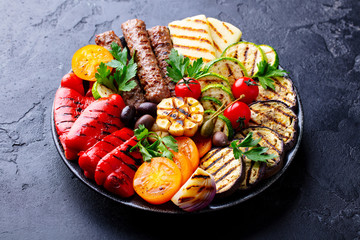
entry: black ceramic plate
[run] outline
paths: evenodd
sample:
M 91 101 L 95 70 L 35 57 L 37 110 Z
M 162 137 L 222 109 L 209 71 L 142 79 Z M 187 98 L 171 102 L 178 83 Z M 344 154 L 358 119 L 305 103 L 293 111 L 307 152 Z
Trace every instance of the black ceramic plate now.
M 66 159 L 56 131 L 54 120 L 54 109 L 52 109 L 51 117 L 52 135 L 57 149 L 63 161 L 72 172 L 84 183 L 89 187 L 102 195 L 115 201 L 135 208 L 142 209 L 147 211 L 167 213 L 175 214 L 180 213 L 186 213 L 170 202 L 162 205 L 153 205 L 148 203 L 135 194 L 135 196 L 125 199 L 112 194 L 96 184 L 94 181 L 88 179 L 84 176 L 83 172 L 76 161 L 70 161 Z M 299 148 L 303 131 L 303 111 L 299 95 L 294 85 L 295 91 L 297 95 L 297 104 L 298 128 L 299 134 L 295 146 L 289 151 L 285 155 L 283 168 L 275 175 L 268 179 L 262 181 L 252 189 L 245 191 L 238 191 L 227 198 L 213 201 L 209 206 L 200 212 L 207 212 L 214 211 L 230 207 L 239 204 L 256 196 L 273 184 L 287 169 L 293 160 Z

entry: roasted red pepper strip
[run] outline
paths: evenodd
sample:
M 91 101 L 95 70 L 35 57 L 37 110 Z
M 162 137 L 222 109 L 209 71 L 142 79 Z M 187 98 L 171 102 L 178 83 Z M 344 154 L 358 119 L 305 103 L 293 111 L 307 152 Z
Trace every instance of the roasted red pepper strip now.
M 84 91 L 83 80 L 75 75 L 73 72 L 67 74 L 62 78 L 61 83 L 61 87 L 64 87 L 72 89 L 76 91 L 83 96 L 84 96 Z
M 81 95 L 81 94 L 74 90 L 69 88 L 62 87 L 57 90 L 55 97 L 54 104 L 54 119 L 57 132 L 59 136 L 60 141 L 64 149 L 65 155 L 67 159 L 74 159 L 77 157 L 77 153 L 68 149 L 64 143 L 66 134 L 70 131 L 70 129 L 83 110 L 92 102 L 94 101 L 94 97 L 85 97 Z
M 84 152 L 80 153 L 78 162 L 80 167 L 84 170 L 84 173 L 87 178 L 94 179 L 95 170 L 99 161 L 107 154 L 114 149 L 122 144 L 133 136 L 134 136 L 133 130 L 126 128 L 122 128 L 122 129 L 112 133 L 112 134 L 105 137 L 94 145 Z
M 95 180 L 98 185 L 102 185 L 106 189 L 111 192 L 122 197 L 129 197 L 134 194 L 133 181 L 134 175 L 137 169 L 143 162 L 141 154 L 138 152 L 130 152 L 131 148 L 136 145 L 137 141 L 136 137 L 134 136 L 120 146 L 116 148 L 105 156 L 100 160 L 95 171 Z
M 99 99 L 90 104 L 81 114 L 77 119 L 66 136 L 65 140 L 65 144 L 67 148 L 71 149 L 76 152 L 85 151 L 106 136 L 122 128 L 123 124 L 120 120 L 120 114 L 125 105 L 121 96 L 117 94 L 113 94 L 108 97 Z

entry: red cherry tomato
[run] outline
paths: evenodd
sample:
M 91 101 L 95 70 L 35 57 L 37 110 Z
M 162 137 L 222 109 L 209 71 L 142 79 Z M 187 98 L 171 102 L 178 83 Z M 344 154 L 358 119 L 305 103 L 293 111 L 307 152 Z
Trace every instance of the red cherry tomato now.
M 200 97 L 201 93 L 201 89 L 200 85 L 198 81 L 192 78 L 187 77 L 180 80 L 179 81 L 176 85 L 175 88 L 175 93 L 177 97 L 192 97 L 196 99 L 197 99 Z
M 243 102 L 237 101 L 225 110 L 223 114 L 226 117 L 230 120 L 234 129 L 234 130 L 238 130 L 244 127 L 248 124 L 251 117 L 251 113 L 249 107 Z
M 258 85 L 253 79 L 245 77 L 243 77 L 236 80 L 232 87 L 232 92 L 234 96 L 236 99 L 240 97 L 243 93 L 246 96 L 240 100 L 240 101 L 244 102 L 248 104 L 256 100 L 257 96 L 258 96 L 259 90 Z

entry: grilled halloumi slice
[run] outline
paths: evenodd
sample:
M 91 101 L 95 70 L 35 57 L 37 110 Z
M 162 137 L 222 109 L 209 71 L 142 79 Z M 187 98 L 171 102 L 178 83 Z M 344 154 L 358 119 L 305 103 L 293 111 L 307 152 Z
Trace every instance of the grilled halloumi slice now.
M 249 123 L 250 125 L 263 126 L 268 127 L 277 132 L 282 139 L 284 143 L 286 150 L 292 148 L 296 141 L 297 137 L 297 127 L 298 119 L 296 114 L 284 103 L 280 101 L 270 100 L 272 101 L 261 101 L 255 102 L 249 105 L 251 112 L 251 118 Z
M 158 104 L 157 109 L 157 114 L 156 125 L 158 130 L 164 132 L 168 132 L 174 136 L 187 136 L 189 137 L 194 136 L 199 127 L 203 121 L 204 110 L 202 105 L 195 99 L 190 97 L 184 98 L 173 97 L 164 99 Z
M 238 28 L 229 23 L 220 21 L 220 20 L 213 18 L 208 17 L 207 20 L 209 24 L 210 28 L 210 33 L 213 40 L 214 47 L 216 51 L 216 57 L 220 57 L 221 53 L 230 45 L 236 42 L 240 41 L 242 34 L 241 30 Z
M 216 193 L 218 197 L 226 196 L 237 190 L 242 182 L 245 175 L 244 172 L 244 164 L 242 159 L 237 160 L 234 157 L 232 148 L 228 147 L 224 148 L 218 148 L 210 150 L 200 161 L 200 167 L 209 173 L 213 175 L 216 185 Z
M 180 53 L 191 60 L 195 60 L 198 58 L 202 57 L 204 62 L 209 62 L 215 58 L 215 49 L 213 45 L 213 41 L 210 34 L 210 28 L 207 21 L 205 15 L 200 15 L 191 17 L 180 20 L 174 21 L 168 24 L 169 29 L 174 48 Z
M 283 101 L 285 103 L 291 108 L 295 108 L 297 103 L 296 98 L 296 93 L 294 89 L 292 81 L 287 77 L 276 77 L 272 78 L 274 81 L 275 90 L 274 90 L 270 88 L 265 89 L 261 87 L 259 87 L 259 93 L 257 98 L 256 101 L 277 100 Z
M 272 176 L 278 172 L 283 166 L 283 161 L 285 152 L 284 149 L 284 145 L 282 139 L 276 132 L 269 128 L 256 126 L 257 127 L 250 127 L 243 129 L 240 133 L 236 134 L 235 138 L 244 138 L 249 132 L 253 132 L 253 138 L 256 139 L 261 138 L 259 145 L 263 147 L 267 147 L 268 149 L 267 154 L 273 154 L 277 156 L 272 159 L 267 160 L 264 178 Z M 245 156 L 244 159 L 248 160 Z

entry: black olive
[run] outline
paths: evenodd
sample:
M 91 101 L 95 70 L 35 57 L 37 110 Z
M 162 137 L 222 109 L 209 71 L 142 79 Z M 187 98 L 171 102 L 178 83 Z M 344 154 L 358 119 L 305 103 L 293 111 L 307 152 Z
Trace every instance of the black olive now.
M 142 124 L 149 130 L 150 130 L 155 122 L 155 117 L 154 119 L 151 115 L 147 114 L 141 117 L 136 121 L 134 129 L 138 128 L 139 125 Z
M 141 116 L 147 114 L 151 115 L 152 117 L 156 118 L 157 114 L 157 104 L 150 102 L 143 102 L 145 103 L 141 103 L 137 108 L 138 115 Z
M 135 122 L 135 120 L 136 110 L 134 106 L 126 106 L 122 111 L 120 117 L 121 121 L 126 125 L 129 127 L 133 126 Z
M 220 147 L 224 147 L 229 145 L 229 141 L 227 136 L 222 132 L 215 132 L 212 138 L 212 142 L 214 146 Z

